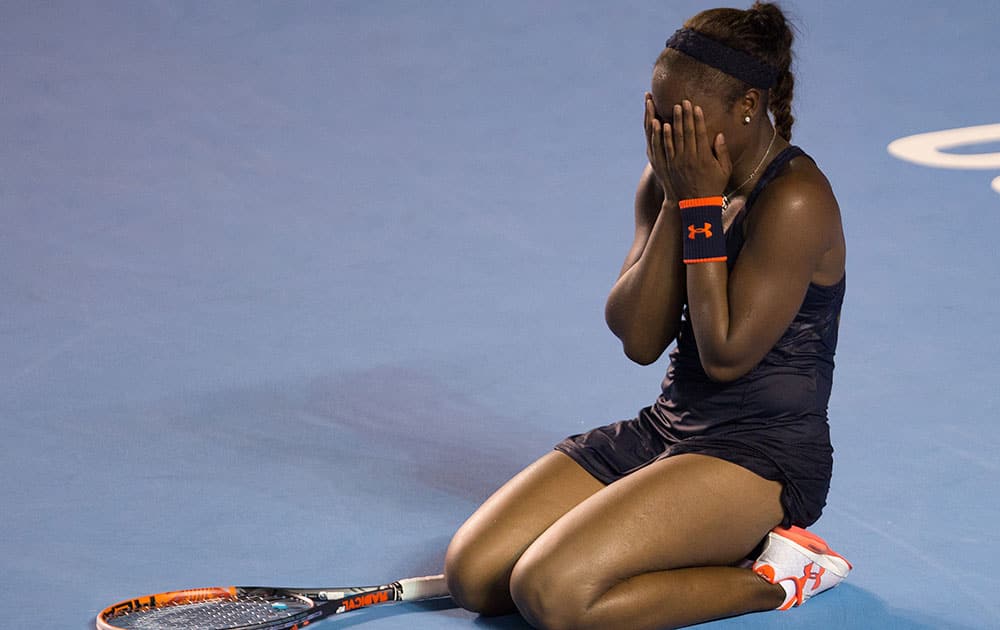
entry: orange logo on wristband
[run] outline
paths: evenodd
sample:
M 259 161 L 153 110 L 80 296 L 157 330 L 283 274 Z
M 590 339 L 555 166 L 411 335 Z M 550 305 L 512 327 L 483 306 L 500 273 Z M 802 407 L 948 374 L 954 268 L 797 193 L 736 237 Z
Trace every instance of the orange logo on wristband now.
M 688 226 L 690 240 L 695 240 L 697 234 L 703 234 L 706 239 L 712 238 L 713 235 L 711 223 L 705 222 L 703 228 L 696 228 L 693 224 Z

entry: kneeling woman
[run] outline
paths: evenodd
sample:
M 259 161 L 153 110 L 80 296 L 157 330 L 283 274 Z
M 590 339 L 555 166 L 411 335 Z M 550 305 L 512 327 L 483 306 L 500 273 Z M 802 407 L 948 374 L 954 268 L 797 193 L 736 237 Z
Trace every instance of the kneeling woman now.
M 819 518 L 829 486 L 833 460 L 826 415 L 845 279 L 845 245 L 838 205 L 826 178 L 809 157 L 789 142 L 792 123 L 791 32 L 779 8 L 759 2 L 748 10 L 716 9 L 697 14 L 675 33 L 656 62 L 645 108 L 648 164 L 635 194 L 635 239 L 607 302 L 606 319 L 631 359 L 650 364 L 676 339 L 661 396 L 635 418 L 568 438 L 501 488 L 458 531 L 449 547 L 445 569 L 452 596 L 464 608 L 486 614 L 521 613 L 534 627 L 550 629 L 646 629 L 676 627 L 747 612 L 792 607 L 843 580 L 851 565 L 804 529 Z

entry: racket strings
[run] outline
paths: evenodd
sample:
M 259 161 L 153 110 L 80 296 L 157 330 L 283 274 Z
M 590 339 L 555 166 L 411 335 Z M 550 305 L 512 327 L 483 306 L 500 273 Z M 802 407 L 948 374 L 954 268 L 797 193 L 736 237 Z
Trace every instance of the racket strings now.
M 269 598 L 257 596 L 242 595 L 238 598 L 220 598 L 196 601 L 183 601 L 159 607 L 137 609 L 115 616 L 111 621 L 115 627 L 124 630 L 169 630 L 174 629 L 197 630 L 214 630 L 242 628 L 279 621 L 296 615 L 311 606 L 306 601 L 290 598 Z

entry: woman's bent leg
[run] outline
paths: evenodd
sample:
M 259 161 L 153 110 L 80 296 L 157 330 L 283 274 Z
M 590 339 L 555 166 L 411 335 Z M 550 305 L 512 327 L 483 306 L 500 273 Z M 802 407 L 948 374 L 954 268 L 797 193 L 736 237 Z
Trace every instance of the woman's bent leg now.
M 518 608 L 532 625 L 548 630 L 567 629 L 637 630 L 676 627 L 751 611 L 773 609 L 783 603 L 783 587 L 768 583 L 751 571 L 731 566 L 743 559 L 784 516 L 780 501 L 781 485 L 724 460 L 701 455 L 679 455 L 656 462 L 616 482 L 584 501 L 551 526 L 523 553 L 512 574 L 511 589 Z
M 509 588 L 511 571 L 521 555 L 541 533 L 574 507 L 604 487 L 602 483 L 588 473 L 567 455 L 553 451 L 523 470 L 491 496 L 461 527 L 451 541 L 445 558 L 445 572 L 452 597 L 461 607 L 486 615 L 505 614 L 515 611 Z

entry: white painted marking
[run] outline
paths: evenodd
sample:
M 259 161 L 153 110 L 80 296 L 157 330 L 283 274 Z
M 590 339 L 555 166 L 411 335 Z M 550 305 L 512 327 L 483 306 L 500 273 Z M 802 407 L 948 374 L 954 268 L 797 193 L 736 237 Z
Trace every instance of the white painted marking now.
M 983 170 L 1000 169 L 1000 152 L 963 154 L 949 153 L 946 150 L 978 144 L 1000 141 L 1000 123 L 918 134 L 898 139 L 889 144 L 887 149 L 890 154 L 899 159 L 930 167 L 954 169 Z M 991 188 L 1000 194 L 1000 176 L 992 181 Z
M 943 150 L 989 142 L 1000 141 L 1000 123 L 919 134 L 898 139 L 888 145 L 889 153 L 900 159 L 931 167 L 957 169 L 1000 169 L 1000 152 L 994 153 L 960 154 L 942 152 Z

